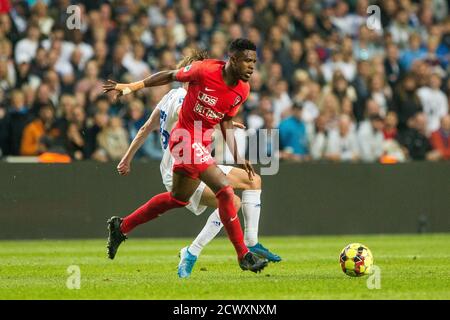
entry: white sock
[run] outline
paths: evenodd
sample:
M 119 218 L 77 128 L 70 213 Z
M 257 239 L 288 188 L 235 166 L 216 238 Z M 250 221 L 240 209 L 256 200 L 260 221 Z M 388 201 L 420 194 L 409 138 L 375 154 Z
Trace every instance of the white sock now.
M 189 247 L 188 249 L 190 253 L 198 257 L 205 246 L 218 234 L 221 229 L 223 225 L 220 218 L 218 208 L 212 212 L 207 221 L 201 232 L 200 232 L 196 238 Z
M 261 207 L 261 203 L 260 199 L 261 195 L 261 190 L 244 190 L 242 193 L 242 202 L 241 206 L 244 217 L 245 228 L 244 237 L 245 244 L 248 246 L 255 246 L 258 242 L 258 230 L 260 214 Z

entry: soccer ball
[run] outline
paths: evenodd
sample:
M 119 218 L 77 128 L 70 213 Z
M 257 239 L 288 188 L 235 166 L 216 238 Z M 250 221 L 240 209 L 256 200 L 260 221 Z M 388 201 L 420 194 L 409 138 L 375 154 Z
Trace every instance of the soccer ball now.
M 358 277 L 366 275 L 371 273 L 373 265 L 373 257 L 370 249 L 366 246 L 360 243 L 351 243 L 344 248 L 341 252 L 339 257 L 339 261 L 343 272 L 349 276 L 354 277 Z

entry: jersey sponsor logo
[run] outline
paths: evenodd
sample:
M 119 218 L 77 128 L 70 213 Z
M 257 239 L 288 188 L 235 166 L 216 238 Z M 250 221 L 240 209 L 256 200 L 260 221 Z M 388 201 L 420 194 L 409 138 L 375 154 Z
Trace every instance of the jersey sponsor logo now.
M 214 106 L 217 104 L 218 100 L 218 98 L 204 93 L 200 91 L 198 95 L 198 99 L 203 102 L 210 106 Z
M 207 87 L 205 87 L 205 91 L 216 91 L 213 89 L 211 89 Z
M 201 103 L 197 102 L 194 108 L 194 112 L 195 112 L 199 114 L 208 119 L 216 120 L 219 119 L 219 120 L 224 118 L 224 114 L 220 112 L 215 111 L 210 108 L 203 106 Z
M 231 221 L 229 222 L 232 222 L 236 220 L 238 216 L 237 215 L 229 220 Z

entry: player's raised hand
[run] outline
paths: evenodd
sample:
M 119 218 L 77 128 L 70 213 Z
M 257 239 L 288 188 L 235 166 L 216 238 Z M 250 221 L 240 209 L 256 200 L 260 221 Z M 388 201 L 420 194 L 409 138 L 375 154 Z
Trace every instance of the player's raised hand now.
M 126 159 L 122 159 L 118 165 L 117 168 L 118 173 L 121 175 L 128 175 L 131 170 L 131 162 Z
M 103 93 L 107 93 L 111 91 L 115 91 L 114 98 L 115 100 L 122 96 L 122 95 L 126 94 L 127 88 L 128 88 L 129 91 L 131 91 L 127 86 L 126 84 L 116 83 L 118 82 L 108 79 L 103 85 Z
M 245 160 L 243 164 L 242 163 L 242 167 L 247 173 L 250 181 L 253 181 L 253 178 L 256 174 L 254 169 L 252 165 L 249 160 Z

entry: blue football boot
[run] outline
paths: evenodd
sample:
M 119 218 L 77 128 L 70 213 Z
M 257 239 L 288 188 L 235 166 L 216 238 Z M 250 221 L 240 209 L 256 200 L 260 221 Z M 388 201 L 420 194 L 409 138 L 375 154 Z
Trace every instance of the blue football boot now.
M 266 259 L 271 262 L 279 262 L 282 260 L 281 257 L 271 252 L 260 243 L 258 243 L 254 246 L 248 247 L 249 250 L 254 253 Z
M 191 274 L 194 266 L 197 260 L 197 256 L 194 255 L 189 252 L 188 247 L 185 247 L 180 250 L 180 261 L 178 267 L 178 276 L 181 278 L 188 278 Z

